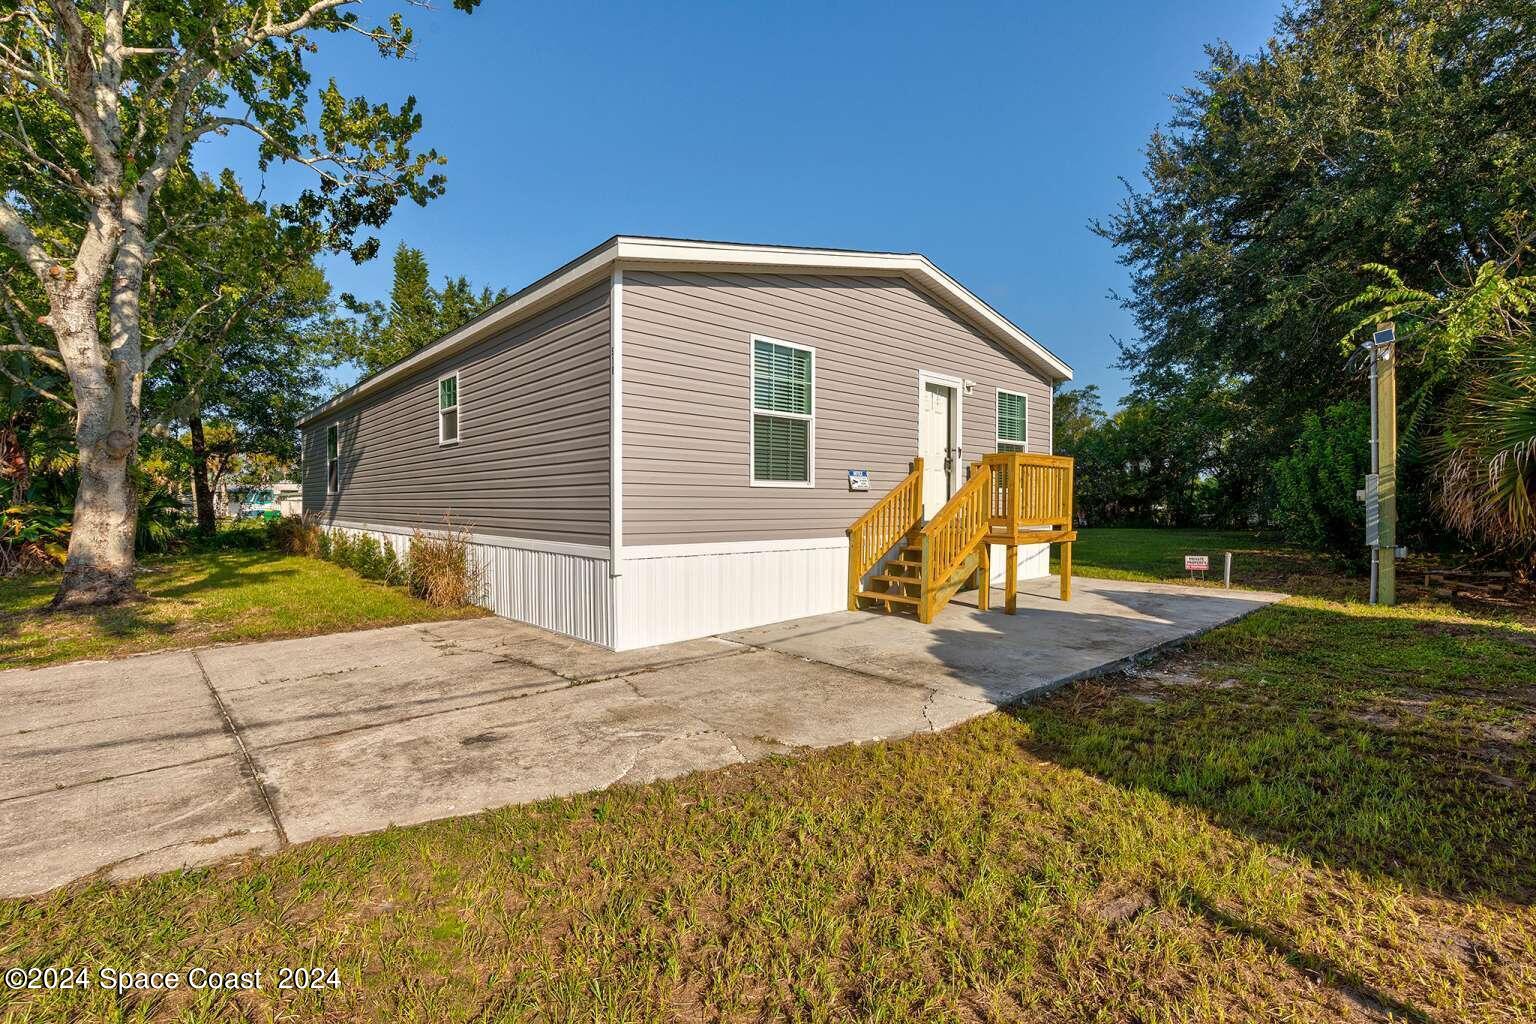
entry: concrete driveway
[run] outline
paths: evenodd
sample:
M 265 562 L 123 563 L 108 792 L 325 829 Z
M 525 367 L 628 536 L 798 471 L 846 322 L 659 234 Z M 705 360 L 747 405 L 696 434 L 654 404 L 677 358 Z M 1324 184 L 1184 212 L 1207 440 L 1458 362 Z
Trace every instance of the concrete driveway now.
M 90 874 L 124 878 L 283 846 L 321 836 L 355 833 L 742 762 L 776 751 L 822 747 L 941 729 L 1224 623 L 1280 599 L 1282 595 L 1079 579 L 1070 605 L 1055 600 L 1053 580 L 1032 581 L 1021 596 L 1019 614 L 979 613 L 963 594 L 927 628 L 908 618 L 841 612 L 714 638 L 618 654 L 501 618 L 448 622 L 0 673 L 0 896 L 38 892 Z

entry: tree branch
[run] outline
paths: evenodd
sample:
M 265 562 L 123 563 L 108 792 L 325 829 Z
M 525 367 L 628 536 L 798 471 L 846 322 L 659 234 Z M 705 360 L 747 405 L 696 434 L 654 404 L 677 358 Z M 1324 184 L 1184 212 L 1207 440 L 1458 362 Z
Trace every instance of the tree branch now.
M 25 379 L 13 373 L 1 363 L 0 372 L 14 383 L 31 391 L 42 397 L 56 402 L 72 413 L 76 411 L 75 406 L 66 399 L 41 387 L 34 382 Z
M 56 354 L 43 347 L 31 344 L 6 344 L 0 346 L 0 352 L 19 352 L 29 355 L 53 369 L 63 372 L 67 372 L 63 363 L 59 361 Z
M 273 24 L 269 19 L 262 28 L 248 35 L 239 47 L 238 52 L 243 53 L 252 47 L 273 38 L 286 38 L 310 25 L 319 15 L 343 6 L 359 3 L 361 0 L 319 0 L 296 18 L 286 23 Z
M 7 199 L 0 197 L 0 236 L 4 237 L 10 248 L 25 261 L 41 281 L 47 282 L 52 272 L 58 269 L 57 263 L 48 255 L 32 230 Z

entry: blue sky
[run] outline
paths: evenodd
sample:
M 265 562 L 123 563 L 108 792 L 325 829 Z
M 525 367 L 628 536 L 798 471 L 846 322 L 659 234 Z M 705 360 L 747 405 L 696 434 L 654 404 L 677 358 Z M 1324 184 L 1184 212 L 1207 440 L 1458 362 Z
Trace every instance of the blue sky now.
M 1269 0 L 1107 0 L 1097 3 L 724 3 L 580 4 L 491 0 L 468 18 L 442 0 L 437 11 L 409 11 L 417 31 L 416 60 L 383 62 L 361 40 L 326 37 L 313 65 L 318 81 L 335 74 L 344 92 L 395 101 L 414 93 L 425 121 L 421 140 L 447 156 L 448 193 L 425 208 L 403 205 L 382 233 L 384 255 L 366 265 L 334 260 L 327 267 L 337 289 L 378 298 L 390 285 L 389 254 L 400 239 L 425 250 L 435 276 L 465 274 L 477 283 L 516 289 L 615 233 L 922 252 L 1075 366 L 1078 383 L 1098 383 L 1111 403 L 1125 393 L 1112 338 L 1133 335 L 1130 319 L 1108 295 L 1126 282 L 1112 249 L 1086 226 L 1111 211 L 1123 193 L 1120 176 L 1138 180 L 1145 138 L 1170 115 L 1168 97 L 1191 83 L 1205 44 L 1222 38 L 1249 52 L 1267 40 L 1280 4 Z M 256 185 L 252 142 L 238 136 L 205 142 L 196 160 L 208 172 L 227 164 Z M 271 171 L 267 197 L 284 197 L 307 171 Z M 365 21 L 394 6 L 368 4 Z

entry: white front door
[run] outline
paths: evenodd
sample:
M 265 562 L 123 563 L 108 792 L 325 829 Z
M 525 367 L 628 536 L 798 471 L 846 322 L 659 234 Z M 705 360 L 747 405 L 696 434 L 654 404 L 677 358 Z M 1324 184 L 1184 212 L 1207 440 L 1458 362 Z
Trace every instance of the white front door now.
M 950 386 L 925 380 L 922 392 L 919 419 L 919 452 L 924 464 L 923 483 L 924 517 L 930 518 L 941 509 L 951 495 L 952 467 L 951 459 L 955 445 L 954 389 Z

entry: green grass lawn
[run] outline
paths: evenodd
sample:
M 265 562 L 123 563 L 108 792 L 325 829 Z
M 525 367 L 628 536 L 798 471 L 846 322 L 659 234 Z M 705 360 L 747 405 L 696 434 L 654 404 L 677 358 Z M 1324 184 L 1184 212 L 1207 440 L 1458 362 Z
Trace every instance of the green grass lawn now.
M 1 1020 L 666 1021 L 1527 1021 L 1536 1013 L 1536 628 L 1425 603 L 1388 609 L 1304 596 L 1250 616 L 1136 672 L 1081 683 L 1009 713 L 992 714 L 942 734 L 848 747 L 352 838 L 307 843 L 276 855 L 122 884 L 82 883 L 36 899 L 0 902 L 0 963 L 250 968 L 302 963 L 338 968 L 341 988 L 313 993 L 46 996 L 0 992 Z M 1084 559 L 1095 572 L 1109 547 L 1084 533 Z M 1163 577 L 1155 556 L 1144 554 L 1122 570 Z M 1170 551 L 1209 541 L 1164 537 Z
M 1367 582 L 1307 550 L 1283 542 L 1272 535 L 1248 531 L 1188 529 L 1132 528 L 1098 528 L 1081 530 L 1073 549 L 1074 574 L 1105 578 L 1222 586 L 1223 553 L 1233 553 L 1233 587 L 1299 592 L 1365 600 L 1368 589 Z M 1211 569 L 1204 579 L 1185 572 L 1184 555 L 1208 555 Z M 1058 571 L 1059 549 L 1053 546 L 1052 572 Z
M 333 632 L 481 614 L 478 609 L 444 610 L 413 598 L 403 590 L 367 581 L 350 571 L 318 559 L 281 555 L 268 551 L 218 550 L 147 559 L 138 584 L 149 600 L 111 609 L 55 614 L 43 610 L 58 586 L 54 574 L 0 580 L 0 669 L 37 666 L 75 660 L 119 657 L 148 651 Z

